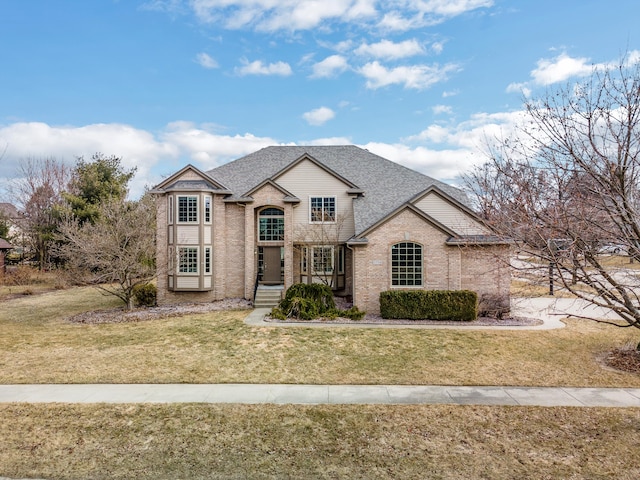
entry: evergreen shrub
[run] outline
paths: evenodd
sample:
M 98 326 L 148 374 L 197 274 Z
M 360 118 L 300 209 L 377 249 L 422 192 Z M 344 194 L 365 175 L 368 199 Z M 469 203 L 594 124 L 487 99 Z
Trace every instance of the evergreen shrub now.
M 385 291 L 380 293 L 380 301 L 381 317 L 389 319 L 404 319 L 419 320 L 423 319 L 469 321 L 477 319 L 477 311 L 478 297 L 476 292 L 465 290 L 450 291 L 446 290 L 421 290 L 407 291 Z

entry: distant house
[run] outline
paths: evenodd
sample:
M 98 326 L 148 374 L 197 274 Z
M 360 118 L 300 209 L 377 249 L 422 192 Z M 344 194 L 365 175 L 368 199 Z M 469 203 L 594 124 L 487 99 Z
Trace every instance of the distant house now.
M 297 282 L 321 282 L 331 286 L 337 295 L 349 297 L 361 309 L 371 313 L 379 313 L 379 293 L 391 289 L 468 289 L 483 293 L 509 296 L 508 244 L 493 235 L 479 220 L 469 207 L 465 194 L 460 190 L 355 146 L 276 146 L 266 148 L 206 172 L 188 165 L 152 189 L 158 197 L 157 225 L 158 297 L 160 304 L 187 301 L 209 301 L 232 297 L 241 297 L 255 301 L 256 305 L 275 303 L 283 289 Z M 277 295 L 272 301 L 264 300 L 270 292 Z
M 5 202 L 0 202 L 0 220 L 8 222 L 10 229 L 10 235 L 15 235 L 20 231 L 22 218 L 18 210 L 13 204 Z
M 5 257 L 7 252 L 13 248 L 14 247 L 10 244 L 4 239 L 0 238 L 0 275 L 4 273 L 5 269 Z

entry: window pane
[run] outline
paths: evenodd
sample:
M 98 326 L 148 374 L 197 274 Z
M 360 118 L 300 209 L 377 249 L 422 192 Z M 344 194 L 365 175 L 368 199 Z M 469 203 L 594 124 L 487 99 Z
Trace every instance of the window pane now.
M 178 196 L 178 222 L 198 222 L 197 213 L 197 206 L 198 200 L 196 196 Z
M 259 227 L 259 240 L 264 241 L 280 241 L 284 240 L 284 211 L 274 208 L 269 208 L 260 212 L 258 229 Z
M 391 271 L 392 279 L 392 285 L 397 286 L 422 286 L 422 267 L 423 263 L 422 256 L 422 246 L 411 242 L 403 242 L 398 244 L 393 245 L 391 249 L 392 265 Z
M 310 222 L 336 222 L 336 197 L 310 197 Z
M 178 250 L 179 259 L 178 257 L 179 266 L 178 269 L 179 273 L 198 273 L 198 249 L 194 247 L 180 247 Z

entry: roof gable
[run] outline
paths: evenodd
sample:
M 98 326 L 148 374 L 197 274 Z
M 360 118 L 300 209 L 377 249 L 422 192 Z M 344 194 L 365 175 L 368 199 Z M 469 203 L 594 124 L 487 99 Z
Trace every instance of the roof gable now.
M 396 209 L 387 216 L 374 224 L 357 236 L 364 238 L 369 234 L 379 228 L 386 223 L 390 221 L 404 211 L 409 211 L 413 213 L 424 221 L 430 224 L 437 229 L 451 237 L 457 236 L 455 232 L 422 210 L 411 204 L 407 203 Z
M 350 191 L 359 191 L 359 188 L 349 180 L 343 177 L 324 164 L 320 162 L 310 155 L 306 153 L 292 162 L 274 176 L 274 181 L 292 171 L 305 162 L 309 162 L 334 177 L 347 186 Z
M 453 230 L 459 235 L 485 235 L 490 233 L 478 216 L 467 206 L 461 203 L 436 186 L 432 186 L 415 197 L 409 202 L 444 225 Z
M 198 191 L 215 191 L 222 194 L 229 194 L 231 192 L 204 172 L 189 164 L 163 181 L 152 189 L 150 193 L 157 193 L 173 191 L 187 191 L 191 190 Z

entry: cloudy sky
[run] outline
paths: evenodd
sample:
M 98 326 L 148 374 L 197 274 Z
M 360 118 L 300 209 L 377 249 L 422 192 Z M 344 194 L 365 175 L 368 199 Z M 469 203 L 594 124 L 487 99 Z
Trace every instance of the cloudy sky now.
M 138 167 L 132 197 L 188 163 L 206 170 L 271 144 L 354 144 L 442 180 L 455 183 L 460 172 L 483 160 L 483 139 L 511 130 L 521 116 L 522 95 L 541 96 L 547 89 L 582 79 L 594 66 L 618 61 L 622 54 L 640 50 L 640 2 L 634 0 L 75 0 L 0 0 L 0 182 L 4 184 L 15 175 L 22 159 L 53 157 L 73 165 L 77 157 L 100 153 L 122 157 L 124 165 Z

